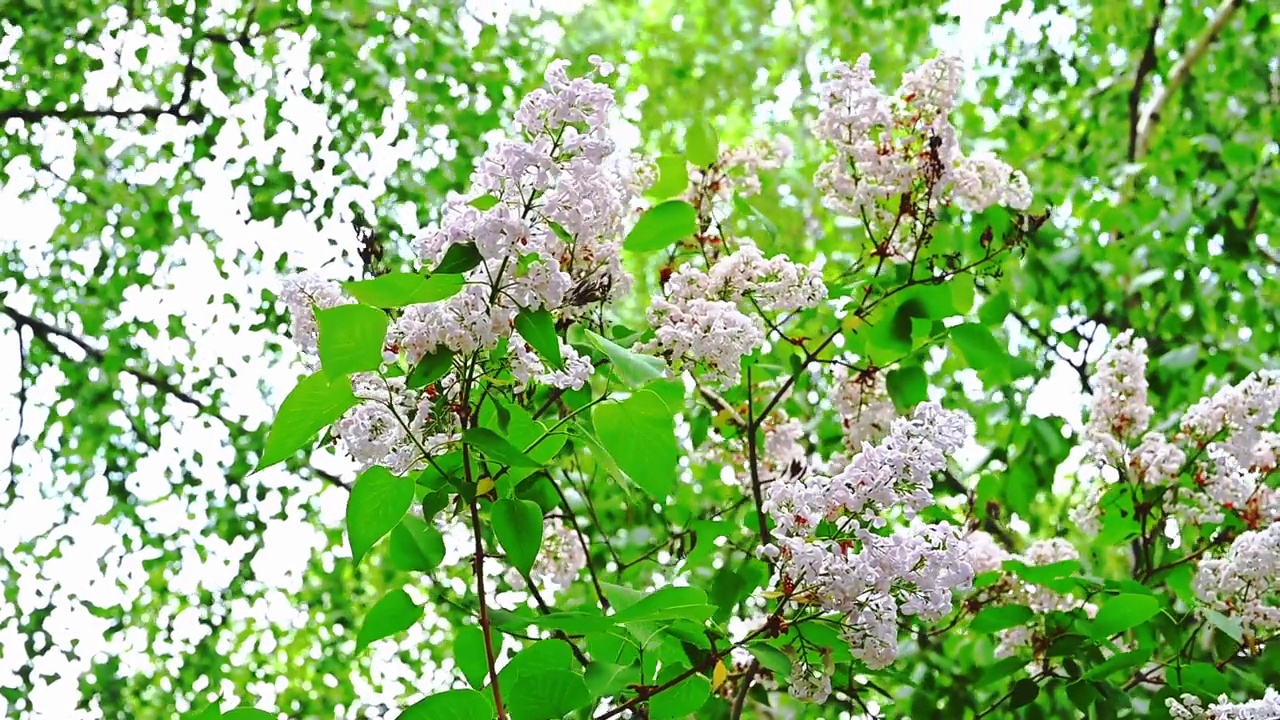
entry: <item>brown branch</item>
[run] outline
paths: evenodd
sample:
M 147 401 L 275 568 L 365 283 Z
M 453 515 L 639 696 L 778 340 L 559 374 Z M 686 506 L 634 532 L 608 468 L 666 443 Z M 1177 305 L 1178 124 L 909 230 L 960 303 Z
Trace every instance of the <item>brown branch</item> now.
M 531 596 L 543 615 L 550 615 L 553 611 L 538 591 L 530 574 L 524 573 L 522 577 L 526 584 Z M 552 635 L 567 644 L 575 657 L 585 669 L 591 661 L 563 630 L 553 629 Z
M 1167 0 L 1158 0 L 1156 13 L 1151 25 L 1145 47 L 1136 69 L 1135 79 L 1128 98 L 1129 114 L 1128 147 L 1127 157 L 1130 162 L 1135 162 L 1139 138 L 1139 126 L 1142 118 L 1141 107 L 1142 92 L 1147 78 L 1157 65 L 1156 44 L 1162 20 L 1167 4 Z
M 759 659 L 753 659 L 739 680 L 739 685 L 735 694 L 731 708 L 730 716 L 730 720 L 741 720 L 743 712 L 745 708 L 745 702 L 753 680 L 760 667 Z
M 547 478 L 560 499 L 561 505 L 567 515 L 568 522 L 572 527 L 587 559 L 586 565 L 595 592 L 603 612 L 607 612 L 610 606 L 601 584 L 590 556 L 590 544 L 580 527 L 569 503 L 568 497 L 552 476 L 548 473 Z M 608 545 L 608 539 L 604 538 L 605 544 Z
M 26 327 L 31 329 L 35 337 L 57 350 L 58 349 L 52 338 L 57 337 L 68 341 L 79 348 L 87 358 L 102 365 L 106 356 L 104 352 L 96 348 L 86 340 L 73 333 L 17 311 L 7 306 L 0 306 L 0 312 L 12 319 L 19 328 Z M 125 367 L 123 371 L 135 377 L 141 382 L 196 408 L 204 413 L 210 412 L 210 407 L 205 403 L 171 382 L 146 371 Z M 59 352 L 64 358 L 71 359 L 66 353 Z
M 746 375 L 748 414 L 746 430 L 748 442 L 748 458 L 752 489 L 752 495 L 755 505 L 759 538 L 762 546 L 767 546 L 772 544 L 767 517 L 764 509 L 761 482 L 759 471 L 758 441 L 757 436 L 762 420 L 754 414 L 754 406 L 751 376 L 751 367 L 747 366 Z M 770 561 L 770 567 L 774 562 Z
M 29 375 L 27 371 L 28 353 L 26 340 L 23 336 L 23 326 L 17 326 L 19 357 L 19 390 L 17 394 L 18 403 L 17 414 L 17 429 L 11 444 L 11 453 L 9 463 L 9 478 L 16 478 L 17 462 L 17 452 L 24 440 L 24 420 L 28 396 L 29 382 Z M 11 484 L 10 489 L 14 488 Z
M 1030 319 L 1017 310 L 1011 308 L 1009 314 L 1013 318 L 1035 339 L 1056 355 L 1064 362 L 1075 370 L 1079 378 L 1082 389 L 1088 391 L 1090 379 L 1087 366 L 1083 361 L 1077 362 L 1069 358 L 1060 348 L 1062 343 L 1053 339 L 1046 332 L 1031 324 Z
M 10 318 L 16 325 L 20 335 L 23 328 L 30 328 L 34 338 L 39 340 L 55 354 L 67 361 L 74 363 L 90 360 L 103 369 L 106 354 L 84 338 L 74 333 L 4 305 L 0 305 L 0 313 Z M 195 408 L 199 414 L 215 419 L 232 431 L 243 433 L 249 432 L 241 424 L 225 417 L 212 404 L 199 399 L 172 381 L 147 371 L 125 366 L 118 371 L 132 376 L 140 382 Z M 310 472 L 329 484 L 348 490 L 351 486 L 336 475 L 311 466 Z M 86 357 L 79 359 L 75 358 L 58 344 L 58 339 L 64 340 L 77 347 Z M 137 348 L 127 347 L 126 351 L 138 356 L 142 354 Z
M 1202 59 L 1234 14 L 1236 10 L 1244 4 L 1244 0 L 1223 0 L 1209 23 L 1198 37 L 1194 39 L 1178 62 L 1171 70 L 1162 90 L 1148 105 L 1143 111 L 1136 130 L 1136 141 L 1132 159 L 1137 160 L 1143 157 L 1149 147 L 1152 132 L 1173 97 L 1189 77 L 1195 64 Z
M 739 641 L 720 651 L 712 651 L 703 662 L 691 667 L 667 681 L 656 686 L 645 686 L 635 697 L 621 705 L 595 717 L 594 720 L 607 720 L 627 712 L 656 695 L 681 683 L 696 674 L 713 669 L 716 663 L 729 656 L 733 649 L 744 646 L 751 641 L 769 631 L 772 619 L 765 625 L 750 633 Z M 776 613 L 771 618 L 779 617 Z
M 479 622 L 483 637 L 491 689 L 498 720 L 505 720 L 506 713 L 501 696 L 497 671 L 497 660 L 492 639 L 492 628 L 488 613 L 483 568 L 485 553 L 477 499 L 473 496 L 470 501 L 470 513 L 472 524 L 475 549 L 473 564 L 479 608 Z M 469 487 L 474 487 L 475 481 L 472 476 L 469 446 L 465 442 L 462 446 L 464 475 Z
M 48 119 L 56 119 L 65 121 L 106 118 L 128 119 L 133 118 L 155 119 L 165 115 L 172 115 L 181 119 L 188 117 L 177 106 L 155 107 L 147 107 L 131 110 L 111 108 L 91 109 L 80 106 L 72 106 L 61 108 L 44 108 L 34 107 L 0 108 L 0 121 L 18 119 L 28 122 L 38 122 Z

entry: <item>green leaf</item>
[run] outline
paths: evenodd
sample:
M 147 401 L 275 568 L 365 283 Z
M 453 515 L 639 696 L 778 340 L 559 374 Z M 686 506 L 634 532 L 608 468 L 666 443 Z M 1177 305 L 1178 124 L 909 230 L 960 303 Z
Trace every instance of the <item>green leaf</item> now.
M 440 346 L 435 352 L 424 356 L 412 369 L 406 381 L 406 386 L 411 389 L 418 389 L 434 383 L 444 377 L 452 368 L 452 364 L 455 354 L 447 348 Z
M 1105 638 L 1141 625 L 1160 612 L 1160 602 L 1154 596 L 1138 594 L 1120 594 L 1111 598 L 1101 605 L 1091 625 L 1091 634 L 1096 638 Z
M 1076 655 L 1086 644 L 1091 645 L 1093 644 L 1088 637 L 1074 633 L 1068 633 L 1056 637 L 1045 651 L 1045 657 L 1068 657 Z
M 529 623 L 544 629 L 558 629 L 569 633 L 580 634 L 606 632 L 616 627 L 613 618 L 604 616 L 597 612 L 593 613 L 576 611 L 554 612 L 534 619 Z
M 490 194 L 486 194 L 470 200 L 467 204 L 479 210 L 484 211 L 496 206 L 500 202 L 498 198 Z
M 999 292 L 987 298 L 980 306 L 978 312 L 978 318 L 985 325 L 994 326 L 1001 325 L 1011 310 L 1011 302 L 1010 295 L 1006 292 Z
M 668 586 L 645 596 L 629 607 L 616 613 L 612 618 L 615 623 L 623 625 L 632 623 L 664 620 L 685 619 L 701 622 L 706 621 L 716 609 L 710 605 L 705 592 L 697 588 Z
M 219 707 L 220 700 L 216 700 L 211 704 L 199 710 L 193 710 L 183 714 L 180 720 L 222 720 L 223 716 Z M 12 703 L 16 702 L 21 696 L 16 688 L 0 688 L 0 696 L 4 696 Z
M 710 681 L 702 675 L 694 674 L 687 679 L 653 696 L 649 704 L 649 717 L 653 720 L 669 720 L 673 718 L 683 718 L 695 712 L 705 704 L 711 692 Z M 667 683 L 686 670 L 678 666 L 670 666 L 659 675 L 658 684 Z
M 650 252 L 663 249 L 675 242 L 691 236 L 697 232 L 697 212 L 692 205 L 680 200 L 669 200 L 654 207 L 643 214 L 624 240 L 623 247 L 627 250 L 635 252 Z
M 376 603 L 365 616 L 357 636 L 357 651 L 361 650 L 376 641 L 404 631 L 420 620 L 424 614 L 424 609 L 414 603 L 403 589 L 397 589 L 390 592 Z
M 302 379 L 283 401 L 269 432 L 262 456 L 255 470 L 262 470 L 286 459 L 311 442 L 321 429 L 340 419 L 346 411 L 355 406 L 358 402 L 347 377 L 331 378 L 321 370 Z
M 491 515 L 494 532 L 510 563 L 523 577 L 529 573 L 540 550 L 543 538 L 543 513 L 541 507 L 535 502 L 516 499 L 500 499 L 493 504 Z
M 1071 575 L 1081 569 L 1081 563 L 1077 560 L 1065 560 L 1043 565 L 1030 565 L 1017 561 L 1005 561 L 1001 566 L 1006 570 L 1014 574 L 1021 579 L 1032 584 L 1045 584 Z
M 979 687 L 988 685 L 1011 675 L 1023 669 L 1028 663 L 1027 659 L 1015 656 L 1001 659 L 985 667 L 976 684 Z
M 733 199 L 734 206 L 736 211 L 762 227 L 771 240 L 776 240 L 778 232 L 776 224 L 766 216 L 757 208 L 739 194 L 735 193 Z
M 656 162 L 658 169 L 658 181 L 645 193 L 653 198 L 666 199 L 683 194 L 689 186 L 689 180 L 686 157 L 667 155 L 659 158 Z
M 777 675 L 786 676 L 792 671 L 792 661 L 787 655 L 775 648 L 761 642 L 752 644 L 746 649 L 759 661 L 761 666 Z
M 514 319 L 515 327 L 520 335 L 537 353 L 541 359 L 554 369 L 559 370 L 564 368 L 564 361 L 562 357 L 559 337 L 556 331 L 554 318 L 547 309 L 534 310 L 524 309 Z
M 950 328 L 951 338 L 969 366 L 977 370 L 993 367 L 1008 361 L 1009 355 L 1006 349 L 1000 346 L 989 329 L 982 325 L 974 323 L 966 323 Z
M 460 243 L 449 246 L 441 260 L 437 265 L 434 271 L 435 275 L 443 274 L 447 276 L 457 274 L 460 278 L 462 274 L 476 268 L 484 259 L 474 243 Z
M 889 372 L 886 377 L 887 390 L 899 411 L 904 412 L 915 405 L 928 399 L 928 378 L 923 368 L 916 366 L 899 367 Z
M 715 131 L 704 117 L 699 117 L 690 126 L 686 134 L 686 143 L 685 153 L 689 162 L 700 168 L 707 168 L 714 164 L 719 158 L 719 142 Z
M 1082 675 L 1081 679 L 1086 680 L 1101 679 L 1118 672 L 1143 665 L 1151 659 L 1154 651 L 1153 647 L 1147 646 L 1128 652 L 1116 654 L 1099 664 L 1090 668 Z
M 536 642 L 519 651 L 498 673 L 499 688 L 504 689 L 522 674 L 534 674 L 546 670 L 572 670 L 574 663 L 574 658 L 568 645 L 559 640 L 548 639 Z
M 618 665 L 602 662 L 592 662 L 586 669 L 584 680 L 589 692 L 593 698 L 601 698 L 620 694 L 630 685 L 639 683 L 641 678 L 639 666 Z
M 1006 605 L 1000 606 L 986 607 L 977 613 L 970 625 L 973 631 L 981 633 L 992 633 L 1009 628 L 1024 625 L 1033 618 L 1034 614 L 1030 608 L 1022 605 Z
M 1079 710 L 1087 716 L 1088 709 L 1099 696 L 1092 683 L 1088 682 L 1074 682 L 1066 686 L 1066 693 L 1068 697 L 1076 707 Z
M 484 687 L 486 680 L 488 667 L 487 652 L 485 648 L 483 631 L 477 625 L 461 625 L 456 628 L 453 650 L 454 661 L 471 686 L 478 689 Z
M 417 304 L 437 302 L 456 295 L 464 286 L 464 280 L 461 274 L 437 274 L 427 277 L 414 273 L 399 272 L 382 275 L 372 279 L 343 283 L 343 289 L 361 303 L 378 308 L 399 308 Z
M 222 720 L 277 720 L 277 715 L 262 710 L 250 707 L 239 707 L 221 714 Z
M 493 720 L 495 713 L 494 707 L 488 696 L 474 690 L 463 689 L 446 691 L 429 696 L 407 708 L 398 716 L 397 720 Z
M 389 543 L 391 564 L 398 570 L 405 572 L 432 572 L 439 566 L 445 555 L 445 548 L 441 532 L 415 515 L 407 513 L 391 531 Z
M 593 422 L 600 444 L 622 471 L 646 493 L 656 500 L 662 501 L 674 491 L 677 481 L 678 447 L 676 441 L 673 414 L 659 396 L 649 391 L 640 391 L 621 401 L 610 401 L 594 406 L 592 414 Z
M 972 307 L 977 295 L 977 290 L 974 284 L 970 282 L 958 281 L 947 283 L 950 287 L 952 304 L 953 311 L 958 314 L 965 314 L 969 312 Z
M 1009 709 L 1015 709 L 1020 708 L 1029 704 L 1035 700 L 1039 693 L 1039 687 L 1034 680 L 1025 678 L 1016 682 L 1012 688 L 1009 703 Z
M 501 464 L 516 468 L 539 468 L 541 464 L 527 455 L 524 451 L 518 448 L 492 430 L 485 428 L 471 428 L 463 433 L 462 441 L 480 450 L 488 459 Z
M 1203 607 L 1199 610 L 1211 624 L 1238 643 L 1244 642 L 1244 634 L 1242 626 L 1238 619 L 1230 617 L 1210 608 Z
M 509 707 L 511 720 L 559 720 L 569 713 L 590 704 L 592 699 L 582 675 L 565 669 L 544 669 L 522 672 L 516 675 L 513 682 L 502 687 L 504 697 L 514 698 Z
M 384 343 L 389 322 L 387 315 L 379 309 L 365 305 L 349 304 L 315 311 L 318 333 L 318 352 L 323 369 L 332 377 L 377 370 L 382 363 Z
M 1166 671 L 1166 679 L 1171 687 L 1179 691 L 1214 697 L 1231 690 L 1231 681 L 1217 668 L 1212 663 L 1204 662 L 1198 662 L 1180 666 L 1170 666 Z
M 584 331 L 588 340 L 608 358 L 615 374 L 630 389 L 639 389 L 654 380 L 664 376 L 667 366 L 661 358 L 633 352 L 590 330 Z
M 347 530 L 354 563 L 358 564 L 372 546 L 401 522 L 414 500 L 414 481 L 410 478 L 396 476 L 384 467 L 374 466 L 362 473 L 357 479 L 348 498 L 346 513 Z

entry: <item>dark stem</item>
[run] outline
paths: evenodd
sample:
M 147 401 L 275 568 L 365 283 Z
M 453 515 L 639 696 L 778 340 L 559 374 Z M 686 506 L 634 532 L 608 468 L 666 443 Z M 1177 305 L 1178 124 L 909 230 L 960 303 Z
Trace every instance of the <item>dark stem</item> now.
M 488 614 L 483 569 L 484 553 L 483 540 L 477 498 L 473 497 L 470 503 L 470 512 L 475 542 L 475 551 L 473 562 L 479 606 L 479 621 L 484 641 L 491 687 L 498 720 L 505 720 L 506 715 L 500 692 L 490 620 Z M 464 474 L 469 487 L 474 485 L 471 470 L 469 447 L 465 442 L 462 446 Z
M 740 720 L 745 707 L 746 698 L 755 675 L 759 669 L 759 661 L 753 659 L 741 679 L 733 700 L 730 715 L 730 720 Z
M 747 427 L 749 462 L 753 497 L 757 514 L 758 532 L 762 545 L 771 545 L 771 538 L 763 505 L 763 499 L 758 464 L 758 419 L 754 414 L 753 394 L 751 384 L 751 367 L 747 367 L 746 372 L 748 415 Z

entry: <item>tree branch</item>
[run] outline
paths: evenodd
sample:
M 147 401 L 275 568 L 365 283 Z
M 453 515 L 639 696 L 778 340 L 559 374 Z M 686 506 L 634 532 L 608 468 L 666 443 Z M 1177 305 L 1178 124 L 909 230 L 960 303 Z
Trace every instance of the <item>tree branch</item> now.
M 18 449 L 24 441 L 24 420 L 29 388 L 27 366 L 28 356 L 26 340 L 23 336 L 23 326 L 17 326 L 19 357 L 19 383 L 17 417 L 17 429 L 11 445 L 11 453 L 9 463 L 9 478 L 16 478 L 17 463 L 16 459 Z
M 758 463 L 759 463 L 757 434 L 762 420 L 754 414 L 754 407 L 751 377 L 751 366 L 746 368 L 746 378 L 748 411 L 747 426 L 749 463 L 752 491 L 756 512 L 759 538 L 762 547 L 772 543 L 766 514 L 763 505 L 762 491 Z
M 79 335 L 4 305 L 0 305 L 0 313 L 10 318 L 17 326 L 21 343 L 21 332 L 23 328 L 30 328 L 34 339 L 38 339 L 54 353 L 68 362 L 82 362 L 87 359 L 102 367 L 107 354 Z M 243 425 L 225 417 L 211 404 L 200 399 L 183 389 L 173 381 L 147 371 L 125 366 L 118 371 L 132 376 L 142 383 L 195 408 L 201 414 L 216 420 L 234 432 L 247 433 Z M 351 487 L 337 475 L 312 467 L 310 472 L 330 484 L 347 490 Z M 65 340 L 80 349 L 86 358 L 76 359 L 60 347 L 56 339 Z M 141 353 L 137 348 L 129 347 L 125 350 L 140 357 Z
M 1139 127 L 1142 116 L 1140 108 L 1142 92 L 1147 78 L 1157 65 L 1156 48 L 1157 37 L 1168 0 L 1158 0 L 1156 13 L 1149 30 L 1147 42 L 1137 67 L 1134 82 L 1129 94 L 1128 103 L 1129 109 L 1128 160 L 1134 162 L 1136 158 L 1139 136 Z
M 753 659 L 740 679 L 739 684 L 732 703 L 730 714 L 730 720 L 741 720 L 749 690 L 756 674 L 760 670 L 760 665 L 758 659 Z
M 37 122 L 48 119 L 75 120 L 106 118 L 128 119 L 138 117 L 152 120 L 165 115 L 172 115 L 181 119 L 186 117 L 177 106 L 155 107 L 146 107 L 134 110 L 127 110 L 111 108 L 91 109 L 80 106 L 60 108 L 31 108 L 27 107 L 11 108 L 0 108 L 0 121 L 12 119 L 20 119 L 26 122 Z
M 1221 4 L 1208 25 L 1191 43 L 1184 54 L 1171 70 L 1162 90 L 1145 108 L 1137 125 L 1134 150 L 1131 154 L 1132 159 L 1139 160 L 1146 154 L 1154 127 L 1167 107 L 1172 98 L 1187 80 L 1195 64 L 1200 61 L 1220 34 L 1237 9 L 1244 4 L 1244 0 L 1224 0 Z
M 501 696 L 497 671 L 497 660 L 492 639 L 492 629 L 488 613 L 483 568 L 485 553 L 477 499 L 473 496 L 470 501 L 470 515 L 473 529 L 475 550 L 473 564 L 479 608 L 479 622 L 482 632 L 486 654 L 491 690 L 498 720 L 506 720 L 506 713 Z M 469 444 L 463 443 L 462 447 L 464 476 L 469 487 L 475 487 L 475 482 L 472 476 Z

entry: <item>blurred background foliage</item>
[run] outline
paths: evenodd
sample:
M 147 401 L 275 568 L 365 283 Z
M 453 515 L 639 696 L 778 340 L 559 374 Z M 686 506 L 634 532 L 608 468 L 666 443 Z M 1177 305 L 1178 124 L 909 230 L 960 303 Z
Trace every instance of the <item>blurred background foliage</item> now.
M 281 472 L 249 476 L 271 409 L 299 371 L 274 294 L 278 274 L 321 264 L 339 278 L 361 265 L 353 223 L 369 222 L 394 252 L 430 221 L 444 194 L 464 187 L 473 162 L 553 57 L 567 57 L 580 69 L 592 53 L 619 64 L 620 110 L 637 151 L 678 151 L 690 119 L 709 116 L 726 142 L 785 134 L 796 146 L 796 162 L 769 177 L 757 205 L 776 227 L 773 249 L 801 257 L 854 251 L 855 231 L 812 216 L 812 173 L 821 158 L 808 130 L 815 84 L 826 61 L 869 53 L 884 85 L 939 48 L 962 52 L 974 75 L 956 125 L 1026 172 L 1052 219 L 1019 271 L 984 289 L 1019 369 L 984 384 L 947 357 L 930 379 L 979 421 L 979 442 L 991 451 L 972 480 L 986 512 L 1034 535 L 1064 534 L 1072 437 L 1086 368 L 1110 333 L 1130 327 L 1152 344 L 1154 404 L 1170 418 L 1214 384 L 1275 362 L 1280 304 L 1276 139 L 1280 134 L 1280 43 L 1275 6 L 1261 1 L 1149 0 L 1114 2 L 649 0 L 644 2 L 350 2 L 5 0 L 0 7 L 0 311 L 3 438 L 12 438 L 0 478 L 0 708 L 7 717 L 167 718 L 210 690 L 264 699 L 292 718 L 378 716 L 450 669 L 447 621 L 355 661 L 334 643 L 350 643 L 353 613 L 397 581 L 374 565 L 355 570 L 341 551 L 340 516 L 350 469 L 326 450 Z M 940 653 L 933 675 L 901 678 L 894 691 L 903 711 L 926 713 L 942 694 L 966 692 L 966 671 Z M 737 502 L 737 489 L 723 487 L 684 499 L 688 517 Z M 681 541 L 674 516 L 634 542 Z M 447 563 L 429 590 L 448 599 L 461 594 Z M 1061 399 L 1032 414 L 1027 402 L 1048 383 Z M 601 496 L 601 514 L 624 515 L 623 501 Z

